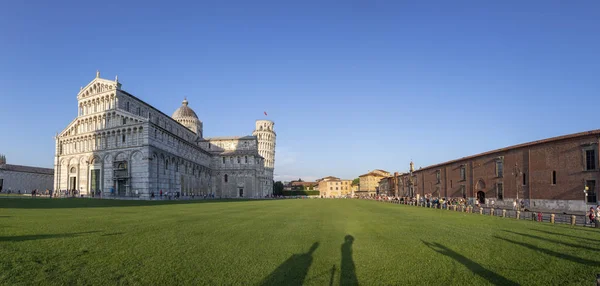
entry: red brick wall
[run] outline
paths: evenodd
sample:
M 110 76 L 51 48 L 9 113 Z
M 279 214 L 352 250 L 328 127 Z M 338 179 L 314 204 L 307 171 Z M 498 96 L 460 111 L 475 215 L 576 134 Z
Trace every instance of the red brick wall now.
M 598 155 L 598 145 L 600 141 L 597 135 L 583 135 L 577 137 L 504 150 L 496 153 L 478 156 L 461 161 L 457 161 L 417 170 L 413 173 L 418 177 L 416 192 L 421 195 L 432 194 L 439 190 L 439 197 L 462 197 L 460 186 L 464 184 L 467 197 L 475 197 L 478 190 L 486 193 L 486 198 L 496 198 L 496 183 L 503 183 L 505 201 L 516 198 L 516 188 L 519 188 L 519 199 L 548 200 L 584 200 L 584 192 L 585 180 L 596 180 L 596 194 L 600 183 L 600 177 Z M 585 157 L 584 149 L 588 145 L 596 149 L 596 171 L 584 171 Z M 502 178 L 496 176 L 496 160 L 503 160 L 504 173 Z M 460 181 L 460 168 L 462 164 L 466 167 L 466 180 Z M 556 171 L 557 179 L 557 185 L 552 185 L 552 171 Z M 521 172 L 516 178 L 513 174 L 515 162 Z M 405 183 L 409 174 L 400 176 Z M 403 195 L 408 188 L 402 188 L 399 195 Z M 440 183 L 437 182 L 436 175 L 440 171 Z M 521 173 L 525 174 L 526 178 L 525 186 Z

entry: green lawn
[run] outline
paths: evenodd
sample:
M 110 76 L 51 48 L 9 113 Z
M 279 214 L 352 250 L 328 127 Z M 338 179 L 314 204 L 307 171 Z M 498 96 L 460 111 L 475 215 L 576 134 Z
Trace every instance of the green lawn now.
M 388 285 L 392 284 L 465 285 L 499 284 L 504 285 L 593 285 L 600 270 L 600 230 L 526 221 L 350 199 L 331 200 L 317 199 L 266 201 L 181 202 L 149 202 L 75 199 L 16 199 L 2 198 L 0 204 L 0 285 L 27 284 L 138 284 L 153 285 L 244 284 L 295 285 L 299 284 L 330 285 Z

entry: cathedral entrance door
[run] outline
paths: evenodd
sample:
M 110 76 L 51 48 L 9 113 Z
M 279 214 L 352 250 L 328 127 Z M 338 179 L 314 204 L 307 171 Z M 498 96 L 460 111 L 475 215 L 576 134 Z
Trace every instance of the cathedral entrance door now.
M 76 177 L 70 177 L 69 179 L 69 183 L 68 190 L 75 190 L 76 188 L 76 181 L 77 181 Z
M 478 191 L 477 194 L 477 200 L 478 200 L 480 204 L 485 204 L 485 193 L 481 191 Z
M 239 197 L 243 197 L 243 188 L 239 188 Z
M 117 181 L 117 192 L 118 196 L 126 196 L 126 180 L 122 179 L 121 179 Z

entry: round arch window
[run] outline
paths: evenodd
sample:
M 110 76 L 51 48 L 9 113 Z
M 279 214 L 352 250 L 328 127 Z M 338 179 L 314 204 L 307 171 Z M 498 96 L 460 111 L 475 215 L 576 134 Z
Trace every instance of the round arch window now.
M 70 173 L 73 174 L 77 173 L 76 172 L 76 168 L 74 167 L 73 167 L 70 169 Z

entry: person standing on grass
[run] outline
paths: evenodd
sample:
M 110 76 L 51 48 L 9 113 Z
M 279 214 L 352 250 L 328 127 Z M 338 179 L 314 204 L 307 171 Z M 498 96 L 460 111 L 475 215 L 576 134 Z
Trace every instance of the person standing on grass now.
M 594 224 L 596 220 L 596 217 L 595 212 L 593 207 L 590 207 L 590 211 L 589 212 L 588 217 L 590 221 L 590 223 Z

